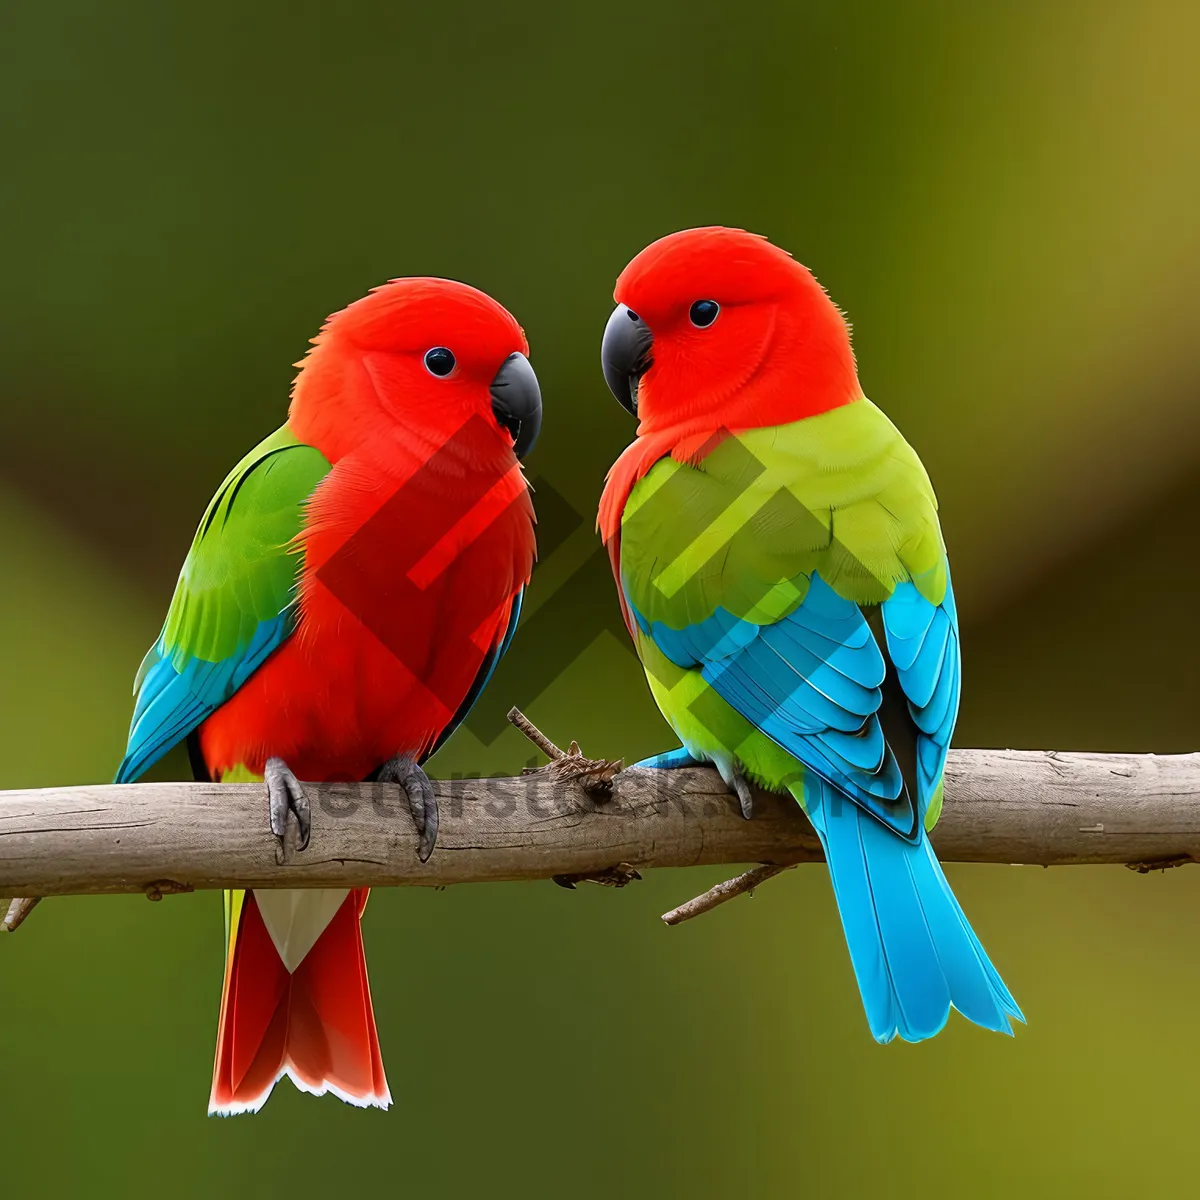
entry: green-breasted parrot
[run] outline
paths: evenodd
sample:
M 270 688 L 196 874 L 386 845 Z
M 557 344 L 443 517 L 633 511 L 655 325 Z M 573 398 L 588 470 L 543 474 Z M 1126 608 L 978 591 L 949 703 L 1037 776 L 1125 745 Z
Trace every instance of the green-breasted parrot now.
M 960 700 L 959 627 L 934 492 L 919 458 L 887 416 L 862 394 L 846 321 L 807 269 L 765 239 L 732 229 L 704 228 L 671 235 L 647 247 L 620 274 L 601 352 L 605 376 L 617 399 L 640 419 L 636 438 L 611 469 L 598 516 L 629 628 L 658 706 L 684 745 L 645 763 L 661 769 L 703 761 L 714 765 L 751 816 L 751 782 L 796 797 L 820 837 L 871 1031 L 879 1042 L 928 1039 L 944 1026 L 952 1006 L 981 1026 L 1008 1033 L 1021 1012 L 977 939 L 945 879 L 928 837 L 941 809 L 943 771 Z

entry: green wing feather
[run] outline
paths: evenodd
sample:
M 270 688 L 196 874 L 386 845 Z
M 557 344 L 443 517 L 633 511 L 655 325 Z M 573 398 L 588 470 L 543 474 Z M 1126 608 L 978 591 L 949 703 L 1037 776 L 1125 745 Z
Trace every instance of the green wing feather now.
M 144 659 L 135 682 L 136 704 L 126 753 L 117 781 L 133 779 L 184 737 L 232 694 L 290 633 L 294 623 L 295 586 L 303 560 L 296 540 L 303 527 L 305 505 L 331 466 L 319 451 L 299 441 L 286 425 L 261 442 L 228 475 L 205 512 L 185 562 L 160 637 Z
M 207 508 L 182 570 L 163 630 L 164 643 L 177 667 L 194 658 L 215 662 L 232 656 L 248 643 L 259 623 L 277 617 L 291 602 L 301 559 L 294 541 L 302 529 L 304 505 L 331 467 L 320 451 L 300 442 L 286 424 L 259 444 L 229 474 Z

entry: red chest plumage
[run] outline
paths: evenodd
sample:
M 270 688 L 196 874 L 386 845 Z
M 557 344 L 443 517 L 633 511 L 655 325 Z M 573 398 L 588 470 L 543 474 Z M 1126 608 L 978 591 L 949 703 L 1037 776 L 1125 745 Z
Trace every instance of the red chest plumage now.
M 214 776 L 239 764 L 259 773 L 267 757 L 281 756 L 303 780 L 361 779 L 398 752 L 423 757 L 452 720 L 483 667 L 505 635 L 516 596 L 529 579 L 534 553 L 533 514 L 527 488 L 510 448 L 482 418 L 474 418 L 440 447 L 374 445 L 338 461 L 309 504 L 304 537 L 305 564 L 300 585 L 300 614 L 296 632 L 200 730 L 201 750 Z

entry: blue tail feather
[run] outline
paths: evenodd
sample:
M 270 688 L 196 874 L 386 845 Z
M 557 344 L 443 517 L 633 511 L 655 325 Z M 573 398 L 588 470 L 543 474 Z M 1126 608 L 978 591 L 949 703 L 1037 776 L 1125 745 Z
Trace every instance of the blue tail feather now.
M 963 914 L 924 832 L 916 844 L 906 842 L 826 783 L 809 774 L 803 802 L 824 847 L 845 935 L 872 1033 L 878 1042 L 889 1042 L 896 1036 L 913 1043 L 933 1036 L 945 1026 L 951 1006 L 984 1028 L 1011 1034 L 1010 1018 L 1025 1020 Z

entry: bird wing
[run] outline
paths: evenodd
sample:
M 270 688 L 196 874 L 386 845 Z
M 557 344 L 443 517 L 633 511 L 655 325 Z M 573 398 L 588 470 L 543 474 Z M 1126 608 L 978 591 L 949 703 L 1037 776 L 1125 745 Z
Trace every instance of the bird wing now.
M 956 615 L 932 489 L 919 459 L 879 409 L 864 400 L 790 425 L 726 435 L 696 463 L 664 458 L 633 488 L 622 515 L 618 581 L 637 628 L 675 665 L 694 670 L 733 709 L 810 769 L 906 838 L 916 838 L 928 811 L 940 802 L 940 777 L 957 710 L 960 672 Z
M 136 701 L 125 756 L 116 774 L 116 782 L 133 781 L 230 698 L 292 632 L 296 617 L 296 586 L 303 559 L 299 540 L 306 503 L 331 466 L 318 450 L 301 443 L 286 425 L 259 444 L 228 475 L 207 508 L 182 569 L 162 632 L 143 660 L 134 683 Z

